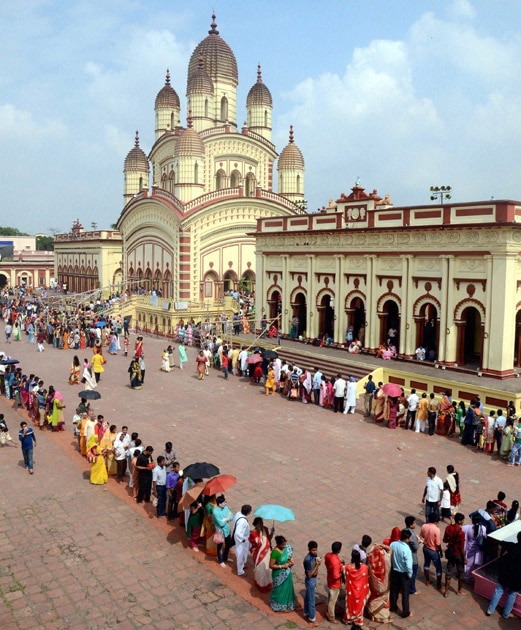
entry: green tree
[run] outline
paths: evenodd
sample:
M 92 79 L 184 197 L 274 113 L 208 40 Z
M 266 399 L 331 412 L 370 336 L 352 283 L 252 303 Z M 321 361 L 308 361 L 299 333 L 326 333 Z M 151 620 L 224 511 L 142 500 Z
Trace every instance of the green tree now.
M 52 236 L 40 235 L 36 237 L 36 249 L 43 251 L 54 251 L 54 237 Z
M 0 226 L 0 235 L 5 236 L 29 236 L 29 234 L 20 231 L 16 228 L 8 227 L 4 227 Z

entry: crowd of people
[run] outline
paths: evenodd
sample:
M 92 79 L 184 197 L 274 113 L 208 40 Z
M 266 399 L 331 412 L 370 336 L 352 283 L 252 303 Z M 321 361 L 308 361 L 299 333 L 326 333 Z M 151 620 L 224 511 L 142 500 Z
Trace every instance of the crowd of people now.
M 448 437 L 459 436 L 462 445 L 472 447 L 492 457 L 496 447 L 498 457 L 512 466 L 521 464 L 521 416 L 517 416 L 514 402 L 510 400 L 506 408 L 486 411 L 478 395 L 473 398 L 467 407 L 464 401 L 454 401 L 448 392 L 443 392 L 440 400 L 436 399 L 435 394 L 424 392 L 419 396 L 414 387 L 407 396 L 403 389 L 395 386 L 399 391 L 388 392 L 387 386 L 380 382 L 376 385 L 370 375 L 364 386 L 364 404 L 366 416 L 373 416 L 376 423 L 387 423 L 388 428 L 393 429 L 401 428 L 431 436 L 435 434 Z
M 429 468 L 422 501 L 425 505 L 425 521 L 417 534 L 417 517 L 407 516 L 402 527 L 397 527 L 379 544 L 365 534 L 344 561 L 341 541 L 334 541 L 322 560 L 318 554 L 318 544 L 312 539 L 301 556 L 305 588 L 304 615 L 311 624 L 316 622 L 315 592 L 324 564 L 328 591 L 327 619 L 338 624 L 336 605 L 343 588 L 345 592 L 341 620 L 347 625 L 362 627 L 365 615 L 374 621 L 389 622 L 392 612 L 411 617 L 409 595 L 415 594 L 421 548 L 425 585 L 431 586 L 431 564 L 435 572 L 435 588 L 448 598 L 452 579 L 457 579 L 456 594 L 465 596 L 464 583 L 470 579 L 473 570 L 497 557 L 500 548 L 487 534 L 518 519 L 519 503 L 513 500 L 510 509 L 505 503 L 505 493 L 501 492 L 483 508 L 470 513 L 468 524 L 462 511 L 458 473 L 450 465 L 443 483 L 433 467 Z M 157 517 L 173 521 L 184 531 L 190 548 L 196 553 L 202 549 L 225 567 L 230 560 L 230 551 L 234 546 L 237 575 L 246 576 L 251 553 L 254 583 L 260 592 L 270 592 L 270 608 L 278 612 L 294 610 L 297 605 L 293 580 L 297 558 L 295 548 L 257 515 L 249 526 L 253 508 L 246 503 L 235 514 L 228 506 L 224 494 L 202 494 L 182 509 L 185 494 L 203 479 L 184 476 L 172 443 L 168 441 L 157 458 L 153 446 L 145 446 L 138 433 L 109 423 L 82 398 L 73 417 L 79 452 L 90 464 L 90 483 L 104 485 L 112 475 L 117 483 L 127 483 L 138 504 L 154 502 Z M 485 414 L 478 397 L 467 406 L 453 402 L 447 393 L 438 402 L 433 395 L 412 393 L 393 396 L 385 393 L 383 384 L 368 378 L 364 386 L 364 412 L 393 428 L 450 436 L 458 430 L 462 441 L 492 455 L 495 443 L 501 456 L 506 453 L 505 444 L 511 444 L 506 456 L 513 465 L 521 463 L 521 418 L 514 427 L 515 408 Z M 354 413 L 357 405 L 357 384 L 353 376 L 345 380 L 340 373 L 329 379 L 319 370 L 301 369 L 259 349 L 229 347 L 219 336 L 206 333 L 195 362 L 198 375 L 202 380 L 212 366 L 222 371 L 225 380 L 231 375 L 244 376 L 266 388 L 266 394 L 280 393 L 289 399 L 332 409 L 336 413 Z M 25 408 L 29 419 L 40 429 L 64 430 L 64 397 L 35 374 L 24 375 L 21 367 L 6 365 L 0 368 L 0 392 L 13 402 L 14 409 Z M 103 320 L 93 310 L 89 324 L 95 331 L 91 360 L 85 359 L 82 367 L 77 354 L 73 355 L 67 381 L 72 385 L 83 384 L 86 390 L 95 389 L 103 371 L 105 348 L 111 355 L 119 350 L 116 320 L 97 326 Z M 518 546 L 504 550 L 499 586 L 510 591 L 502 616 L 509 617 L 515 599 L 511 595 L 521 589 L 520 564 L 514 564 L 512 558 L 519 559 Z M 31 344 L 31 325 L 36 337 L 45 331 L 43 342 L 65 350 L 70 342 L 52 326 L 52 339 L 37 310 L 21 315 L 17 309 L 14 324 L 25 331 Z M 145 378 L 143 337 L 137 336 L 129 372 L 132 387 L 141 388 Z M 19 436 L 27 469 L 33 474 L 32 449 L 36 444 L 35 430 L 23 421 Z M 175 367 L 175 350 L 171 344 L 162 354 L 160 368 L 167 373 Z M 4 418 L 0 418 L 0 444 L 12 442 Z M 177 348 L 180 369 L 188 361 L 183 339 Z M 500 598 L 493 599 L 488 610 L 491 615 Z M 76 332 L 72 327 L 72 347 L 76 349 Z M 4 318 L 10 326 L 12 315 L 4 310 Z M 443 536 L 438 524 L 441 520 L 446 526 Z M 443 583 L 443 552 L 447 561 Z M 79 331 L 78 350 L 83 348 Z M 123 352 L 129 352 L 128 340 Z

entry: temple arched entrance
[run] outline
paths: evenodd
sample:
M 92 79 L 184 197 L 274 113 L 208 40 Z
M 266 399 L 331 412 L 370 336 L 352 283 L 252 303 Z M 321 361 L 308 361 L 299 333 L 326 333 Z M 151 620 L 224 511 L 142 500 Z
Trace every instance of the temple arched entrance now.
M 295 295 L 294 301 L 292 304 L 292 321 L 291 325 L 290 336 L 298 338 L 301 335 L 306 331 L 307 315 L 307 310 L 306 297 L 304 293 L 300 292 Z
M 379 314 L 380 320 L 380 344 L 385 344 L 390 340 L 399 350 L 400 314 L 398 304 L 392 299 L 388 299 L 383 304 L 381 313 Z M 392 331 L 396 331 L 394 335 Z
M 365 338 L 365 323 L 366 321 L 365 304 L 363 299 L 359 297 L 355 297 L 350 302 L 347 310 L 348 322 L 347 320 L 348 328 L 352 325 L 352 332 L 353 340 L 358 339 L 364 344 Z
M 320 336 L 324 335 L 329 338 L 334 338 L 334 320 L 335 316 L 334 305 L 334 298 L 330 295 L 327 294 L 322 296 L 320 305 L 318 305 L 319 325 L 319 329 L 318 331 Z
M 483 326 L 480 312 L 474 306 L 468 306 L 462 312 L 460 322 L 457 322 L 458 333 L 457 346 L 457 364 L 462 365 L 480 367 L 481 365 L 483 345 Z
M 420 307 L 418 319 L 415 316 L 416 324 L 416 347 L 423 346 L 426 351 L 426 360 L 435 361 L 438 355 L 439 341 L 438 310 L 434 304 L 427 302 Z
M 281 311 L 282 299 L 280 291 L 273 291 L 270 298 L 268 299 L 269 313 L 269 320 L 270 322 L 276 319 L 280 315 Z M 280 324 L 277 325 L 280 326 Z

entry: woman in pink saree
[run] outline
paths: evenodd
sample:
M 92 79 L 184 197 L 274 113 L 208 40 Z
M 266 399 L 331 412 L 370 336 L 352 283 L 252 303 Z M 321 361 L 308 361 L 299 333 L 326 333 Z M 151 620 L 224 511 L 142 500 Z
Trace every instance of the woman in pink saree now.
M 272 574 L 269 565 L 271 550 L 271 539 L 273 534 L 273 530 L 270 532 L 264 525 L 262 517 L 256 517 L 253 522 L 254 529 L 251 532 L 249 538 L 254 565 L 254 580 L 257 587 L 261 592 L 269 592 L 272 588 Z
M 390 588 L 391 556 L 391 552 L 390 547 L 384 544 L 376 544 L 368 555 L 367 559 L 369 575 L 369 582 L 370 594 L 367 603 L 367 611 L 371 621 L 382 623 L 387 623 L 390 619 L 390 606 L 389 602 Z

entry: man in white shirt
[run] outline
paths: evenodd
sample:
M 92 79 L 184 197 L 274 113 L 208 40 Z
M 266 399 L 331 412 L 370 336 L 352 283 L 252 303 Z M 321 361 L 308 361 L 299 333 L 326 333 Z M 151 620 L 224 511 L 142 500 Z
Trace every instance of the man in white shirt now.
M 117 436 L 114 442 L 114 453 L 117 469 L 116 479 L 119 483 L 122 481 L 127 469 L 127 451 L 130 449 L 131 439 L 128 433 L 128 426 L 123 426 L 121 431 Z
M 242 506 L 241 511 L 235 514 L 233 522 L 233 534 L 235 545 L 235 552 L 237 564 L 237 574 L 240 576 L 245 575 L 244 569 L 247 559 L 250 545 L 249 540 L 250 531 L 248 521 L 248 517 L 252 510 L 251 505 L 246 504 Z
M 338 411 L 343 412 L 344 401 L 346 390 L 346 381 L 342 378 L 341 374 L 337 374 L 337 377 L 333 386 L 334 401 L 333 399 L 334 412 L 337 413 Z
M 321 371 L 316 367 L 313 377 L 313 389 L 314 401 L 315 405 L 319 405 L 320 395 L 320 390 L 322 379 L 322 375 Z
M 416 389 L 411 389 L 411 393 L 407 399 L 408 403 L 408 408 L 406 416 L 405 425 L 404 427 L 406 431 L 409 427 L 410 422 L 410 430 L 414 430 L 415 421 L 416 417 L 419 400 L 419 398 L 416 393 Z
M 152 479 L 152 494 L 157 499 L 156 514 L 158 518 L 166 515 L 166 498 L 167 494 L 166 489 L 166 480 L 167 472 L 165 464 L 165 456 L 157 456 L 157 464 L 153 470 Z
M 435 467 L 428 467 L 428 476 L 422 498 L 422 503 L 425 503 L 425 519 L 428 523 L 430 514 L 434 514 L 437 518 L 434 522 L 438 523 L 440 519 L 439 514 L 439 509 L 443 492 L 443 483 L 440 477 L 437 476 L 437 472 Z

